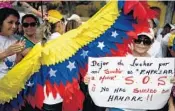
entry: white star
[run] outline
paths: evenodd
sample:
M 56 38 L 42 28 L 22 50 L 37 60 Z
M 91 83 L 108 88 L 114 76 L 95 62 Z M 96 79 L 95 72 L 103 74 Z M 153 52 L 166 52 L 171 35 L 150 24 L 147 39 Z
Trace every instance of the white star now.
M 102 51 L 104 47 L 105 47 L 104 42 L 98 42 L 98 46 L 96 47 L 99 47 Z
M 56 77 L 56 74 L 57 70 L 53 70 L 51 67 L 49 73 L 51 78 L 52 76 L 55 77 Z
M 27 85 L 27 86 L 31 87 L 35 84 L 33 83 L 31 83 L 30 80 Z
M 89 51 L 82 50 L 84 51 L 81 53 L 81 57 L 82 55 L 84 58 L 89 55 L 88 54 Z
M 115 38 L 119 35 L 115 30 L 114 33 L 113 31 L 111 36 Z
M 69 65 L 67 65 L 67 68 L 71 71 L 73 70 L 71 69 L 77 68 L 75 66 L 75 62 L 70 62 L 69 60 Z

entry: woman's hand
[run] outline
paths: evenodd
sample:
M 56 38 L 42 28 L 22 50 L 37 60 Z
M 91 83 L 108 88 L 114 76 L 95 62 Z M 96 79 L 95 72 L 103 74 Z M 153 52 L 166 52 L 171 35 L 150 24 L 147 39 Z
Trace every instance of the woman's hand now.
M 84 82 L 87 86 L 90 81 L 90 78 L 86 73 L 86 76 L 84 78 Z
M 4 52 L 6 56 L 7 57 L 13 55 L 22 51 L 25 47 L 25 41 L 24 40 L 20 40 L 15 43 L 9 46 Z
M 175 85 L 175 77 L 173 77 L 170 81 L 171 83 Z

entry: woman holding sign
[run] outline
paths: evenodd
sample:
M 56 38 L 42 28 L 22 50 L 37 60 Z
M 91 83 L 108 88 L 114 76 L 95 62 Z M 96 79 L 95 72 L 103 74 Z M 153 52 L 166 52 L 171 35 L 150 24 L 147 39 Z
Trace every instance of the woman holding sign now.
M 141 32 L 141 33 L 136 36 L 138 36 L 137 39 L 134 39 L 133 46 L 131 46 L 132 54 L 131 56 L 130 54 L 127 56 L 131 57 L 129 56 L 140 57 L 150 57 L 150 56 L 147 51 L 149 50 L 153 42 L 154 36 L 154 32 L 151 28 L 149 31 L 151 32 Z M 144 111 L 146 110 L 138 109 L 127 109 L 113 108 L 109 108 L 109 111 Z
M 136 39 L 134 39 L 133 46 L 131 47 L 132 51 L 132 55 L 128 55 L 128 56 L 141 57 L 150 57 L 149 53 L 148 55 L 148 50 L 149 50 L 153 42 L 154 36 L 154 32 L 151 28 L 149 33 L 147 32 L 143 32 L 139 34 L 138 33 L 138 38 Z M 171 96 L 169 99 L 169 110 L 168 110 L 168 106 L 167 105 L 163 108 L 159 110 L 155 110 L 154 111 L 175 111 L 175 109 L 173 103 L 173 99 Z M 109 108 L 109 111 L 144 111 L 146 110 L 136 109 L 123 109 L 113 108 Z M 171 52 L 172 52 L 171 54 L 173 55 L 174 54 L 172 50 Z M 172 47 L 172 44 L 170 49 L 174 49 Z M 173 80 L 172 82 L 174 83 Z M 152 110 L 150 110 L 152 111 L 154 110 Z
M 131 49 L 132 49 L 132 55 L 130 54 L 127 56 L 142 57 L 150 57 L 150 54 L 149 56 L 148 51 L 151 46 L 153 42 L 154 35 L 154 31 L 151 29 L 149 29 L 149 32 L 142 32 L 136 35 L 138 36 L 136 40 L 135 38 L 133 41 L 133 45 Z M 145 111 L 147 110 L 139 109 L 127 109 L 113 108 L 109 108 L 109 111 Z M 90 80 L 86 75 L 85 79 L 85 83 L 89 83 L 89 79 Z M 161 111 L 168 111 L 168 109 L 160 109 L 162 110 L 158 110 Z M 145 106 L 144 109 L 146 109 Z M 172 111 L 174 110 L 169 110 Z

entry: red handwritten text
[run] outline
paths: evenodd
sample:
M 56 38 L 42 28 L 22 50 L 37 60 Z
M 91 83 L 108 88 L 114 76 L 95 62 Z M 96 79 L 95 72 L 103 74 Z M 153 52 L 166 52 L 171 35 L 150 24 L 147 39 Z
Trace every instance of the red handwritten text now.
M 115 70 L 110 70 L 108 69 L 104 70 L 105 74 L 121 74 L 122 72 L 119 67 L 119 70 L 117 67 Z

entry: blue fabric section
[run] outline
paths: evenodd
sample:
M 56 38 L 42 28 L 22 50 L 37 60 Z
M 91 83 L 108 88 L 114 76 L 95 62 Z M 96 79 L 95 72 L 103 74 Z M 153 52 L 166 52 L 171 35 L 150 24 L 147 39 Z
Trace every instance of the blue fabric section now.
M 125 1 L 124 0 L 120 0 L 119 2 L 118 0 L 118 5 L 119 9 L 122 9 L 124 6 Z
M 16 96 L 18 97 L 10 101 L 10 103 L 0 104 L 0 111 L 13 111 L 13 109 L 17 109 L 18 111 L 20 105 L 21 106 L 24 102 L 23 95 L 23 91 L 22 91 Z

